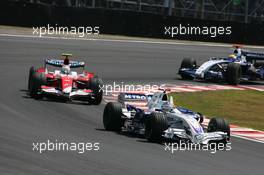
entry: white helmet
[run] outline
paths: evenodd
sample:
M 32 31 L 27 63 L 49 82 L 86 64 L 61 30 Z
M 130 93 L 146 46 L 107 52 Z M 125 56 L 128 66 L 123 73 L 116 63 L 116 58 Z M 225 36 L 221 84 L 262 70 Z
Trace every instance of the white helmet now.
M 70 74 L 70 66 L 68 65 L 63 65 L 61 71 L 63 74 Z
M 167 112 L 169 112 L 173 110 L 173 105 L 168 101 L 163 101 L 161 106 L 162 110 L 162 111 Z

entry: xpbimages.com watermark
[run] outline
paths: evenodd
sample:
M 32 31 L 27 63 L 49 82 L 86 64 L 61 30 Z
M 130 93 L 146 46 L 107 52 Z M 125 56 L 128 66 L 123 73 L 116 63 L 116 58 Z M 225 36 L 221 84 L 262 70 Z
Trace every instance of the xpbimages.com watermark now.
M 86 37 L 93 35 L 99 35 L 100 33 L 100 27 L 98 26 L 92 26 L 80 27 L 70 26 L 72 27 L 59 26 L 56 24 L 55 26 L 51 26 L 49 23 L 47 26 L 35 27 L 31 28 L 33 29 L 33 35 L 36 35 L 40 37 L 51 35 L 50 36 L 58 35 L 56 36 L 73 37 L 77 37 L 81 38 Z
M 102 90 L 106 96 L 107 95 L 114 93 L 131 92 L 131 91 L 136 92 L 141 92 L 150 93 L 156 91 L 160 89 L 165 90 L 165 85 L 146 84 L 142 85 L 143 84 L 124 84 L 124 82 L 118 83 L 114 82 L 111 84 L 105 84 L 101 86 L 100 87 L 100 91 Z
M 89 151 L 99 151 L 100 149 L 100 143 L 98 142 L 67 142 L 55 140 L 55 141 L 48 140 L 44 142 L 33 142 L 32 145 L 32 150 L 37 152 L 41 154 L 42 153 L 47 152 L 51 152 L 64 151 L 66 152 L 71 151 L 76 152 L 80 154 L 82 154 Z
M 230 26 L 225 27 L 221 26 L 209 26 L 211 27 L 205 26 L 190 26 L 189 24 L 185 25 L 180 24 L 177 26 L 165 26 L 164 29 L 164 35 L 168 36 L 172 38 L 173 38 L 180 35 L 189 35 L 191 38 L 191 36 L 200 35 L 208 36 L 212 38 L 216 38 L 215 37 L 227 35 L 228 36 L 232 34 L 232 27 Z
M 212 143 L 204 144 L 187 143 L 180 140 L 179 142 L 175 143 L 165 143 L 164 146 L 164 150 L 169 152 L 172 154 L 173 154 L 178 151 L 208 151 L 213 154 L 217 152 L 218 151 L 229 151 L 232 149 L 231 144 L 230 142 L 226 143 Z

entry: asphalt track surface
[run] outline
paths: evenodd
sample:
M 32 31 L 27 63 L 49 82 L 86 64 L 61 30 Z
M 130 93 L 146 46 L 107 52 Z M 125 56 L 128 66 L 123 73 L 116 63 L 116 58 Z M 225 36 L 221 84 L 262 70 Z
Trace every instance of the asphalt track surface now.
M 173 154 L 165 151 L 162 145 L 147 142 L 143 139 L 106 131 L 103 129 L 102 118 L 104 104 L 93 106 L 82 104 L 69 104 L 47 101 L 39 101 L 29 98 L 26 93 L 28 70 L 31 65 L 41 66 L 45 57 L 57 56 L 64 52 L 69 52 L 87 62 L 88 70 L 96 72 L 102 77 L 106 83 L 112 83 L 113 81 L 133 83 L 185 83 L 174 78 L 182 57 L 191 56 L 202 61 L 213 55 L 218 56 L 224 56 L 232 50 L 220 47 L 196 46 L 189 46 L 158 44 L 130 43 L 126 42 L 62 40 L 56 39 L 40 39 L 30 38 L 0 37 L 0 78 L 1 82 L 0 93 L 0 174 L 29 175 L 43 174 L 56 175 L 113 174 L 117 175 L 122 174 L 130 175 L 141 174 L 149 175 L 174 174 L 202 174 L 206 175 L 249 174 L 263 174 L 263 163 L 264 157 L 263 144 L 236 138 L 232 138 L 232 151 L 212 153 L 201 151 L 178 151 Z M 45 152 L 41 154 L 32 150 L 32 142 L 46 142 L 48 138 L 52 141 L 85 142 L 100 142 L 100 150 L 87 152 L 83 154 L 72 152 Z

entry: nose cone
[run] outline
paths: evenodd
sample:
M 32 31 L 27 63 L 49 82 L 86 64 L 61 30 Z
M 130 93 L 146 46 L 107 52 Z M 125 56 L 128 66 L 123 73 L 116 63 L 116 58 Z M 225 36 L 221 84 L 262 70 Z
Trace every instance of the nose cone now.
M 65 93 L 70 93 L 72 90 L 73 79 L 69 76 L 63 76 L 61 79 L 61 84 L 62 82 L 61 87 L 62 85 L 62 91 Z

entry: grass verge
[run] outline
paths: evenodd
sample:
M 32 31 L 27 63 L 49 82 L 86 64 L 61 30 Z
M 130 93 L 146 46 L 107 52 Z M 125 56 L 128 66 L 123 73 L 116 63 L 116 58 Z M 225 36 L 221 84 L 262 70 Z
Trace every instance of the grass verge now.
M 172 93 L 171 95 L 173 96 L 175 105 L 184 107 L 192 110 L 198 112 L 202 113 L 208 117 L 222 117 L 228 120 L 232 124 L 239 125 L 239 126 L 252 128 L 260 130 L 264 130 L 264 108 L 263 104 L 264 98 L 264 93 L 262 92 L 250 90 L 238 91 L 240 90 L 226 90 L 222 91 L 208 91 L 189 93 Z

